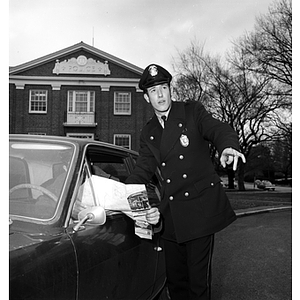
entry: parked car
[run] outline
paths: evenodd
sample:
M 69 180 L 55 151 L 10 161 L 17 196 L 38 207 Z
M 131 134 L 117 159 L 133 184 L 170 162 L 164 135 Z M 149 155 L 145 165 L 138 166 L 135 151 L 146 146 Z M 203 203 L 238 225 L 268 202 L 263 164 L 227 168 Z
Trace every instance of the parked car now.
M 268 190 L 268 191 L 273 190 L 274 192 L 275 188 L 275 184 L 274 186 L 270 181 L 266 180 L 255 180 L 255 184 L 259 189 Z
M 101 169 L 112 179 L 123 183 L 133 169 L 138 153 L 124 148 L 88 139 L 74 139 L 63 137 L 24 135 L 10 135 L 9 152 L 9 260 L 9 295 L 10 299 L 83 299 L 153 299 L 161 294 L 165 281 L 165 265 L 163 249 L 158 227 L 151 239 L 141 238 L 134 233 L 134 220 L 120 211 L 104 210 L 101 206 L 93 205 L 84 208 L 81 203 L 82 198 L 80 186 L 97 170 Z M 151 206 L 159 206 L 160 200 L 159 192 L 160 180 L 157 174 L 147 189 Z M 95 196 L 91 194 L 90 200 L 95 203 Z

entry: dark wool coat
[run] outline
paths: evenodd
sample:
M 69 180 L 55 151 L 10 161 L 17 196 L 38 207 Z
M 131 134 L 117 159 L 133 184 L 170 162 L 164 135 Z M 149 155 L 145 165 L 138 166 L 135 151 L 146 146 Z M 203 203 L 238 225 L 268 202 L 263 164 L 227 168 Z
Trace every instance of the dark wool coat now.
M 240 150 L 237 135 L 230 126 L 215 119 L 207 112 L 200 102 L 173 102 L 164 130 L 155 115 L 145 126 L 141 132 L 139 157 L 134 171 L 127 179 L 126 183 L 148 183 L 153 174 L 158 166 L 163 177 L 162 198 L 160 210 L 164 223 L 163 236 L 167 239 L 184 242 L 214 233 L 224 228 L 236 219 L 235 213 L 232 209 L 211 161 L 208 141 L 215 145 L 220 155 L 225 148 L 230 147 Z

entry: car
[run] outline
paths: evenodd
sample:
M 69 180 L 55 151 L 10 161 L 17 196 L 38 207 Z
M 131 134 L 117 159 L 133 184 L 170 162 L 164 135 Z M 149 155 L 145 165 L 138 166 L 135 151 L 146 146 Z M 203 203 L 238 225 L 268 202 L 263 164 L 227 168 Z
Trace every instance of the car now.
M 97 171 L 118 183 L 123 183 L 134 168 L 138 153 L 129 149 L 90 139 L 80 139 L 64 137 L 10 134 L 9 140 L 9 299 L 70 299 L 83 300 L 90 299 L 163 299 L 167 297 L 165 286 L 166 277 L 163 245 L 160 236 L 161 225 L 154 226 L 152 238 L 142 238 L 135 233 L 135 220 L 122 211 L 105 209 L 98 204 L 93 193 L 90 194 L 90 205 L 86 206 L 82 205 L 82 184 L 90 181 L 93 192 L 93 182 L 89 180 Z M 148 195 L 151 206 L 159 206 L 160 202 L 159 192 L 161 181 L 158 172 L 147 186 Z M 97 189 L 105 189 L 104 184 Z
M 260 189 L 261 189 L 265 190 L 270 191 L 270 190 L 275 191 L 275 185 L 273 185 L 270 181 L 266 180 L 255 180 L 255 185 Z

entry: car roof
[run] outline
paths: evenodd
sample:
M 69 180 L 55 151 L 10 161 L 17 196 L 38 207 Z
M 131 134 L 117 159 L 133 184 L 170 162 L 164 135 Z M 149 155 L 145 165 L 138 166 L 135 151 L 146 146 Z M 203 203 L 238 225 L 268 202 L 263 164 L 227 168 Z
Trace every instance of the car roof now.
M 9 139 L 19 139 L 31 141 L 42 141 L 63 142 L 71 142 L 78 145 L 80 148 L 90 144 L 104 147 L 117 150 L 128 153 L 129 154 L 138 155 L 138 152 L 119 146 L 109 143 L 86 138 L 77 138 L 62 136 L 41 135 L 19 134 L 9 134 Z

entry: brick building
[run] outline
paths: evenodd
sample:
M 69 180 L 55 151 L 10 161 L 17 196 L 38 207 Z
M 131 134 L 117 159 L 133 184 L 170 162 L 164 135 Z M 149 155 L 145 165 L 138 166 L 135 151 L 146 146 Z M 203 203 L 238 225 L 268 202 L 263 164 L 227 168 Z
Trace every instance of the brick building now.
M 138 87 L 138 82 L 143 70 L 138 67 L 84 43 L 81 42 L 72 46 L 23 64 L 10 68 L 9 77 L 9 133 L 18 133 L 86 137 L 120 145 L 138 151 L 140 131 L 145 123 L 153 114 L 151 107 L 144 100 L 142 91 Z

